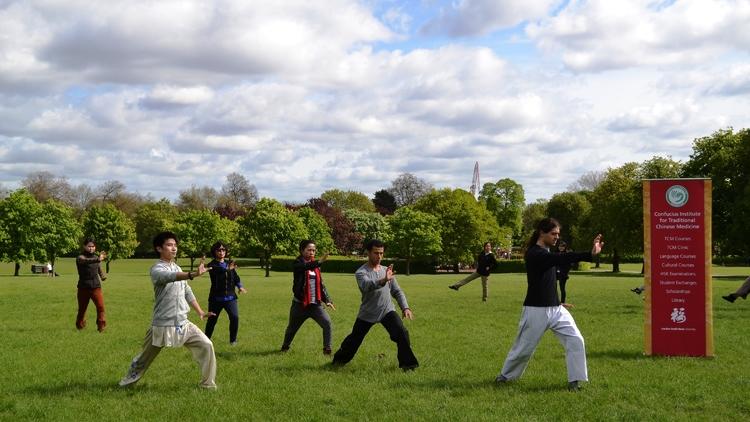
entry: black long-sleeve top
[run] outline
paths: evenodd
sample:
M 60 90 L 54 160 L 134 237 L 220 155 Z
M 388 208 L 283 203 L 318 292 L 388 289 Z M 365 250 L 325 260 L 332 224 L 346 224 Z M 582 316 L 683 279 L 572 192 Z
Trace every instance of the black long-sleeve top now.
M 528 248 L 524 257 L 527 275 L 527 294 L 524 302 L 524 306 L 542 307 L 559 306 L 560 302 L 557 289 L 556 270 L 557 266 L 583 261 L 592 261 L 592 256 L 590 252 L 579 253 L 577 252 L 569 252 L 558 254 L 553 254 L 547 249 L 535 244 Z
M 236 289 L 243 288 L 240 278 L 235 269 L 228 269 L 228 263 L 219 261 L 214 258 L 207 266 L 210 270 L 209 274 L 211 281 L 211 285 L 209 293 L 209 301 L 215 301 L 222 302 L 236 299 Z
M 306 262 L 303 257 L 299 256 L 293 264 L 293 283 L 292 290 L 295 299 L 300 302 L 304 302 L 306 275 L 306 271 L 315 269 L 315 268 L 320 267 L 321 263 L 317 260 Z M 331 299 L 323 282 L 323 278 L 321 274 L 320 287 L 321 285 L 321 301 L 324 303 L 331 303 Z
M 483 250 L 479 255 L 477 259 L 477 266 L 476 271 L 479 275 L 488 276 L 495 267 L 497 265 L 497 261 L 493 253 L 485 253 Z
M 100 265 L 101 261 L 99 254 L 84 252 L 76 258 L 76 264 L 79 276 L 79 280 L 77 286 L 79 288 L 87 288 L 92 289 L 101 287 L 101 282 L 107 278 Z

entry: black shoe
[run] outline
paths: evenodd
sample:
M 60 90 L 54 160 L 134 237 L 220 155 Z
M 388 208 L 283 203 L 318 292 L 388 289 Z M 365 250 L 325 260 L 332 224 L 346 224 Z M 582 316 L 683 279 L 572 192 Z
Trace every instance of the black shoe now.
M 580 391 L 581 390 L 581 386 L 580 386 L 578 381 L 573 381 L 568 383 L 568 390 L 574 392 Z
M 457 291 L 460 289 L 456 286 L 452 285 L 448 287 L 453 290 Z
M 332 354 L 332 350 L 329 348 L 324 348 L 323 351 L 323 355 L 330 356 Z
M 643 289 L 637 287 L 632 289 L 631 288 L 631 292 L 633 292 L 639 295 L 643 292 Z
M 417 364 L 411 364 L 413 365 L 408 365 L 400 368 L 405 372 L 412 371 L 418 368 L 420 366 Z
M 723 299 L 731 303 L 734 303 L 737 297 L 733 293 L 725 296 L 722 296 Z
M 510 382 L 510 380 L 504 376 L 502 375 L 498 375 L 495 379 L 496 386 L 497 385 L 504 385 Z
M 289 351 L 290 347 L 291 346 L 286 345 L 282 345 L 280 351 L 285 353 L 285 352 Z

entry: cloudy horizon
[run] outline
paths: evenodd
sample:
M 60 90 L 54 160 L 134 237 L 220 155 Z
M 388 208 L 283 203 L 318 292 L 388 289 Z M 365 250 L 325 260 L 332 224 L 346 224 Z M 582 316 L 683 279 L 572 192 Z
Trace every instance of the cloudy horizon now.
M 392 0 L 247 2 L 235 0 L 145 1 L 0 1 L 0 185 L 13 190 L 29 172 L 47 171 L 77 184 L 119 180 L 132 192 L 173 199 L 190 185 L 221 187 L 227 174 L 238 171 L 257 187 L 260 196 L 298 203 L 333 188 L 360 191 L 370 196 L 407 171 L 439 187 L 469 188 L 475 161 L 479 162 L 482 183 L 509 177 L 524 186 L 527 203 L 564 191 L 583 174 L 661 155 L 687 161 L 694 139 L 728 127 L 745 128 L 750 111 L 750 1 L 650 1 L 482 0 L 397 2 Z

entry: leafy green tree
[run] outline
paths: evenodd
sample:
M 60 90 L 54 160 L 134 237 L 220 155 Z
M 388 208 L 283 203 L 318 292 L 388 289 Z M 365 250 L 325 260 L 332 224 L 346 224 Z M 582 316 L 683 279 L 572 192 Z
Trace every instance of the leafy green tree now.
M 308 207 L 302 207 L 297 212 L 297 214 L 303 223 L 308 232 L 309 238 L 315 242 L 319 255 L 336 253 L 336 247 L 333 240 L 330 227 L 326 223 L 325 219 L 312 209 Z
M 135 224 L 138 245 L 135 252 L 140 255 L 150 255 L 154 252 L 152 243 L 153 239 L 158 233 L 172 229 L 174 225 L 174 219 L 177 212 L 175 207 L 166 198 L 159 201 L 146 203 L 140 206 L 136 212 L 133 220 Z
M 693 152 L 681 171 L 683 177 L 710 177 L 712 181 L 712 197 L 713 201 L 712 212 L 713 241 L 721 255 L 750 255 L 750 194 L 750 129 L 743 129 L 736 132 L 731 128 L 715 131 L 711 136 L 694 139 Z
M 526 205 L 523 210 L 522 217 L 523 230 L 520 244 L 526 239 L 530 238 L 536 227 L 536 224 L 542 219 L 548 216 L 547 210 L 548 200 L 539 198 L 534 202 Z
M 375 212 L 376 210 L 374 205 L 370 199 L 367 196 L 360 192 L 348 190 L 344 191 L 337 189 L 331 189 L 321 193 L 321 199 L 325 200 L 330 206 L 338 208 L 344 211 L 351 209 L 353 209 L 365 212 Z
M 458 271 L 458 263 L 463 262 L 473 262 L 476 251 L 480 250 L 485 241 L 498 241 L 501 234 L 500 228 L 491 213 L 468 192 L 460 189 L 451 189 L 447 188 L 430 192 L 418 200 L 414 205 L 414 209 L 434 215 L 440 223 L 440 229 L 442 241 L 442 258 L 454 265 L 454 271 Z
M 61 255 L 73 251 L 79 246 L 78 244 L 83 235 L 81 225 L 74 215 L 74 210 L 70 207 L 60 202 L 53 200 L 48 200 L 43 203 L 38 222 L 43 246 L 46 253 L 46 259 L 51 263 L 54 269 L 56 258 Z
M 586 195 L 580 192 L 564 192 L 553 195 L 547 205 L 547 215 L 558 220 L 562 225 L 560 238 L 568 244 L 569 250 L 578 247 L 584 248 L 589 238 L 593 236 L 585 232 L 591 209 L 591 205 Z M 576 245 L 576 240 L 583 240 L 580 245 Z
M 387 220 L 391 228 L 393 238 L 389 243 L 389 253 L 397 256 L 406 260 L 406 275 L 410 275 L 410 264 L 415 257 L 426 257 L 442 252 L 440 229 L 440 223 L 436 217 L 430 214 L 416 210 L 408 206 L 397 209 Z
M 345 216 L 354 223 L 355 232 L 362 234 L 362 244 L 374 239 L 378 239 L 387 243 L 392 239 L 391 232 L 387 219 L 380 214 L 375 212 L 366 212 L 355 209 L 349 209 L 344 211 Z
M 181 255 L 189 258 L 191 271 L 193 268 L 195 259 L 206 255 L 210 252 L 210 248 L 216 241 L 221 240 L 231 242 L 230 238 L 232 235 L 228 230 L 230 226 L 222 222 L 222 218 L 214 210 L 199 209 L 201 210 L 188 210 L 178 213 L 174 225 L 174 231 L 179 239 L 179 245 L 178 250 Z
M 19 276 L 21 263 L 43 257 L 44 253 L 42 246 L 42 234 L 39 219 L 41 212 L 41 206 L 27 190 L 20 189 L 13 192 L 6 198 L 0 202 L 0 224 L 3 228 L 4 236 L 0 237 L 0 256 L 4 262 L 11 262 L 15 263 L 14 276 Z
M 124 213 L 111 204 L 107 203 L 102 205 L 93 206 L 84 214 L 82 223 L 83 227 L 84 236 L 92 236 L 96 241 L 98 251 L 99 250 L 107 252 L 106 266 L 106 271 L 110 272 L 110 264 L 113 260 L 128 258 L 133 254 L 138 243 L 135 229 L 135 225 Z
M 521 185 L 509 178 L 503 178 L 494 183 L 485 183 L 482 188 L 479 194 L 479 199 L 491 213 L 495 216 L 497 223 L 500 227 L 510 227 L 515 238 L 520 239 L 523 231 L 523 223 L 522 216 L 525 204 L 524 191 Z
M 297 214 L 287 209 L 278 201 L 268 198 L 262 198 L 247 215 L 239 219 L 239 233 L 240 241 L 261 252 L 265 268 L 266 277 L 270 276 L 271 262 L 273 255 L 284 254 L 293 255 L 297 253 L 297 246 L 299 241 L 310 236 L 301 219 Z

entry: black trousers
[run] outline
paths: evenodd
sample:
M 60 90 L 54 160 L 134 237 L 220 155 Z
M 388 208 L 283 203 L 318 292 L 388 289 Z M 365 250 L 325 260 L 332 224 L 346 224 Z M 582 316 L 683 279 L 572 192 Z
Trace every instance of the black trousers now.
M 400 368 L 412 368 L 418 366 L 418 361 L 411 348 L 408 330 L 407 330 L 397 312 L 391 311 L 385 315 L 380 322 L 389 334 L 391 340 L 397 344 L 397 355 Z M 362 320 L 358 318 L 355 322 L 351 333 L 344 340 L 341 345 L 339 350 L 334 354 L 333 363 L 342 365 L 351 361 L 355 355 L 371 327 L 376 324 Z
M 215 301 L 209 301 L 208 311 L 216 314 L 216 315 L 208 318 L 206 324 L 205 331 L 205 335 L 210 339 L 212 335 L 219 316 L 222 310 L 226 310 L 229 320 L 229 324 L 230 342 L 235 342 L 237 338 L 239 319 L 237 300 L 233 300 L 221 302 Z
M 568 278 L 562 278 L 558 280 L 560 289 L 561 297 L 561 301 L 562 303 L 566 303 L 566 285 Z
M 297 332 L 305 321 L 310 317 L 322 328 L 323 336 L 323 348 L 330 351 L 332 340 L 332 323 L 328 314 L 324 309 L 325 305 L 317 304 L 311 304 L 306 307 L 301 303 L 293 301 L 290 308 L 289 321 L 285 333 L 284 340 L 282 346 L 286 348 L 290 346 Z

